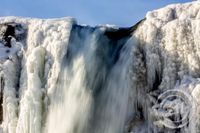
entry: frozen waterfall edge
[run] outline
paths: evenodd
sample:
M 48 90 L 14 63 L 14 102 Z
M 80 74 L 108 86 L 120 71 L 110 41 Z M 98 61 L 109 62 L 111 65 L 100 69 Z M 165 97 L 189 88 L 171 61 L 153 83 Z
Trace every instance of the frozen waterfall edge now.
M 109 26 L 100 26 L 94 27 L 78 25 L 73 18 L 54 19 L 48 20 L 10 17 L 0 18 L 0 80 L 2 108 L 1 114 L 2 123 L 1 125 L 3 133 L 52 133 L 56 132 L 63 133 L 144 133 L 148 132 L 153 133 L 161 132 L 168 133 L 186 133 L 190 132 L 194 133 L 198 133 L 200 128 L 199 104 L 200 82 L 200 65 L 199 61 L 200 57 L 199 43 L 200 25 L 200 2 L 191 2 L 191 3 L 172 5 L 148 13 L 146 18 L 134 26 L 129 28 L 121 28 Z M 10 32 L 6 32 L 9 28 Z

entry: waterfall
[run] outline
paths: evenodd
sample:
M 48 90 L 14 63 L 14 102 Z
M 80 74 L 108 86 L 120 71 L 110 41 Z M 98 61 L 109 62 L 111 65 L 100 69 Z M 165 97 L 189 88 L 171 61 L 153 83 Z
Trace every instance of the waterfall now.
M 200 57 L 199 43 L 200 23 L 200 3 L 198 1 L 184 4 L 170 5 L 164 8 L 153 11 L 147 13 L 146 18 L 129 28 L 121 28 L 109 25 L 92 27 L 78 24 L 75 19 L 71 18 L 49 19 L 42 19 L 11 17 L 0 18 L 0 101 L 2 105 L 0 108 L 0 133 L 114 133 L 157 133 L 161 132 L 166 133 L 199 133 L 200 129 L 200 110 L 199 106 L 200 102 L 199 98 L 200 90 L 200 65 L 199 61 Z
M 104 37 L 105 28 L 91 28 L 79 26 L 74 26 L 68 46 L 67 52 L 63 60 L 61 71 L 57 83 L 57 87 L 54 93 L 53 99 L 51 99 L 50 111 L 48 115 L 47 122 L 46 132 L 52 133 L 56 132 L 65 133 L 90 133 L 88 132 L 105 133 L 109 132 L 112 133 L 122 132 L 124 127 L 126 114 L 129 95 L 128 79 L 128 70 L 130 62 L 130 52 L 131 48 L 130 43 L 111 43 L 109 39 L 105 35 Z M 123 41 L 127 40 L 120 40 Z
M 81 26 L 76 24 L 74 20 L 70 18 L 66 18 L 58 20 L 42 20 L 36 19 L 30 20 L 18 19 L 23 24 L 21 30 L 25 33 L 22 35 L 15 31 L 15 34 L 12 39 L 14 45 L 18 44 L 21 48 L 14 53 L 8 53 L 8 59 L 3 60 L 7 60 L 13 59 L 15 62 L 10 62 L 19 66 L 18 71 L 13 65 L 13 69 L 20 72 L 13 76 L 14 73 L 7 73 L 8 77 L 13 81 L 12 76 L 16 78 L 16 83 L 12 92 L 16 98 L 14 106 L 10 108 L 16 112 L 16 119 L 10 128 L 10 122 L 2 121 L 3 132 L 29 133 L 53 133 L 57 132 L 62 133 L 114 133 L 119 133 L 124 132 L 127 119 L 128 106 L 130 98 L 130 75 L 128 74 L 130 70 L 130 65 L 132 61 L 131 56 L 134 39 L 131 35 L 134 29 L 130 28 L 104 27 L 102 26 L 97 27 Z M 17 27 L 14 24 L 4 23 L 15 28 Z M 3 62 L 3 66 L 12 67 L 4 64 Z M 7 74 L 4 69 L 2 73 Z M 5 86 L 10 83 L 5 82 Z M 6 113 L 6 117 L 10 115 Z M 20 59 L 16 60 L 17 56 Z M 15 63 L 16 62 L 20 63 L 20 65 Z M 9 97 L 4 94 L 4 97 Z M 19 35 L 21 38 L 17 39 Z M 13 113 L 9 111 L 4 112 Z

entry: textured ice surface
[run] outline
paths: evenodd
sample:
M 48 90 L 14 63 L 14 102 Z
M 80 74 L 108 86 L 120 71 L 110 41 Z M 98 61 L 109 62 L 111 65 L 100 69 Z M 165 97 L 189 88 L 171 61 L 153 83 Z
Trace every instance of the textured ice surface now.
M 11 47 L 6 46 L 6 41 L 9 37 L 0 37 L 0 58 L 0 82 L 2 103 L 3 118 L 1 126 L 3 133 L 110 133 L 157 133 L 161 132 L 168 133 L 198 133 L 200 130 L 200 116 L 199 107 L 200 101 L 199 97 L 200 91 L 200 38 L 200 3 L 200 1 L 183 4 L 170 5 L 164 8 L 153 11 L 147 13 L 146 18 L 135 26 L 128 28 L 119 28 L 115 26 L 102 26 L 92 27 L 76 24 L 75 20 L 71 18 L 55 19 L 46 19 L 48 20 L 26 18 L 10 17 L 0 18 L 0 24 L 15 24 L 15 35 L 11 36 Z

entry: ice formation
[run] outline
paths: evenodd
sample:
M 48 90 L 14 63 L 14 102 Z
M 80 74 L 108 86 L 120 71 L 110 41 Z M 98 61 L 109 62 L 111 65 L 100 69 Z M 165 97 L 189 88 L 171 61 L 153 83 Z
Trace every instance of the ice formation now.
M 200 38 L 200 1 L 190 3 L 172 5 L 147 13 L 146 18 L 130 28 L 119 28 L 115 26 L 101 26 L 93 27 L 77 24 L 73 18 L 51 19 L 46 20 L 29 18 L 9 17 L 0 18 L 0 101 L 2 105 L 0 108 L 0 117 L 1 125 L 0 132 L 7 133 L 200 133 L 200 111 L 199 107 L 200 101 Z

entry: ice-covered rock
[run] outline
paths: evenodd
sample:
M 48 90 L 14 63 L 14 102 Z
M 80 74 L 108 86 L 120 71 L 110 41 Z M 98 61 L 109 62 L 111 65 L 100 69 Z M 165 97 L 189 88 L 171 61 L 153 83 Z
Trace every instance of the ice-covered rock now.
M 132 27 L 128 28 L 119 28 L 115 26 L 101 26 L 93 27 L 82 25 L 78 25 L 73 18 L 51 19 L 41 19 L 10 17 L 0 18 L 0 101 L 3 102 L 0 111 L 0 116 L 3 116 L 2 121 L 1 128 L 4 133 L 110 133 L 156 133 L 160 132 L 169 133 L 198 133 L 200 130 L 200 111 L 199 107 L 200 101 L 200 41 L 199 37 L 200 33 L 200 1 L 190 3 L 171 5 L 154 11 L 148 12 L 145 19 Z

